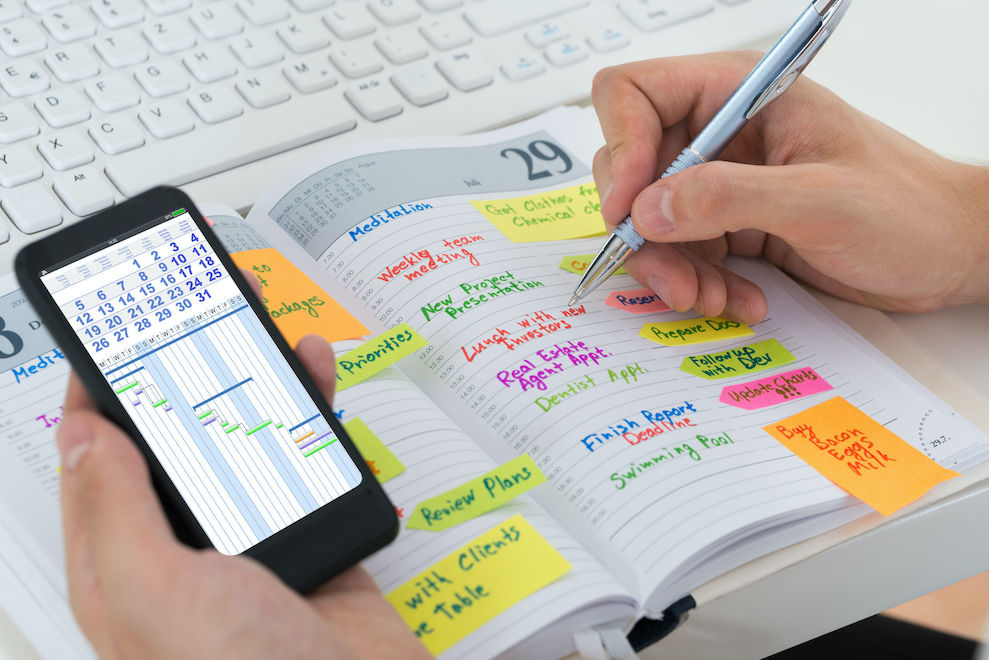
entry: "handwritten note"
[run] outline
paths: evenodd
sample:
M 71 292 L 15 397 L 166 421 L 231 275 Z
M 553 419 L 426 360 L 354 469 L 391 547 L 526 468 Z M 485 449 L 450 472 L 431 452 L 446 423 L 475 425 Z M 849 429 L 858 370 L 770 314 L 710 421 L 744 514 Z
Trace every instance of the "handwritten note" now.
M 379 483 L 384 483 L 405 471 L 405 467 L 380 439 L 367 426 L 361 419 L 355 418 L 344 424 L 344 428 L 367 463 Z
M 611 292 L 604 301 L 606 305 L 625 311 L 633 313 L 641 313 L 670 311 L 670 307 L 663 302 L 656 294 L 646 289 L 636 289 L 632 290 Z
M 685 372 L 709 380 L 713 380 L 758 372 L 792 363 L 796 358 L 774 338 L 725 351 L 685 357 L 680 369 Z
M 512 606 L 566 574 L 572 566 L 520 515 L 516 515 L 474 539 L 385 596 L 431 653 L 439 654 Z
M 955 472 L 942 467 L 854 406 L 839 396 L 764 428 L 770 434 L 832 482 L 887 516 L 917 499 L 937 484 L 959 475 Z
M 332 342 L 364 336 L 369 332 L 364 326 L 294 265 L 273 248 L 262 248 L 233 253 L 230 258 L 240 267 L 254 274 L 261 285 L 263 304 L 290 346 L 294 346 L 306 334 L 317 334 Z
M 434 531 L 442 531 L 495 509 L 536 486 L 545 482 L 546 478 L 528 454 L 524 454 L 476 478 L 446 492 L 419 503 L 409 518 L 406 527 Z
M 722 390 L 719 401 L 745 410 L 754 410 L 782 403 L 786 401 L 833 389 L 831 385 L 810 367 L 805 367 L 746 383 L 728 386 Z
M 583 275 L 597 255 L 595 254 L 583 254 L 581 255 L 565 256 L 561 261 L 559 266 L 562 270 L 580 275 Z M 627 274 L 627 271 L 621 266 L 614 274 Z
M 605 227 L 600 212 L 600 203 L 594 183 L 585 183 L 559 190 L 508 199 L 470 201 L 473 206 L 512 242 L 531 242 L 573 239 L 605 234 Z
M 640 336 L 665 346 L 677 346 L 704 343 L 754 334 L 752 330 L 745 324 L 719 317 L 709 318 L 704 317 L 679 321 L 646 324 L 640 331 Z
M 345 354 L 337 359 L 337 391 L 341 391 L 372 376 L 425 346 L 428 342 L 406 323 L 402 323 Z

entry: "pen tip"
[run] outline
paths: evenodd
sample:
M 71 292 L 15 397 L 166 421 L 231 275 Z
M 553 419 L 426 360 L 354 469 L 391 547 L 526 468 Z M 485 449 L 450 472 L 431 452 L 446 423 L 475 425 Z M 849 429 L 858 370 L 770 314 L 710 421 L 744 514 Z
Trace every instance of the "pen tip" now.
M 579 296 L 575 293 L 571 297 L 569 301 L 568 306 L 572 306 L 576 304 L 579 300 Z

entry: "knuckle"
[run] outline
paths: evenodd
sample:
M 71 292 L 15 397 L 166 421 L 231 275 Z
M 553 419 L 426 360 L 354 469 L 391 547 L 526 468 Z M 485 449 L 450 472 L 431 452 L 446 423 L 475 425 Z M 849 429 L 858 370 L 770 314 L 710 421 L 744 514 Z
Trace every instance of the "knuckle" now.
M 673 197 L 674 217 L 691 217 L 719 219 L 729 218 L 734 206 L 735 185 L 724 163 L 715 160 L 683 172 L 688 175 L 679 177 L 677 189 Z

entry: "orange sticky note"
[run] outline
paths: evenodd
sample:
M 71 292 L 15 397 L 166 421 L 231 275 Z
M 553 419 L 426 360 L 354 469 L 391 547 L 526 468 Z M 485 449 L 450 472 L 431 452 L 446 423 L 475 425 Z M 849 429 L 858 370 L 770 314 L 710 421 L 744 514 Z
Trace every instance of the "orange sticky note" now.
M 959 475 L 953 471 L 942 467 L 918 450 L 839 396 L 763 428 L 811 466 L 840 487 L 886 516 L 916 500 L 935 485 Z
M 330 342 L 360 337 L 369 333 L 366 327 L 350 314 L 301 271 L 274 248 L 262 248 L 234 253 L 230 256 L 239 267 L 250 271 L 261 284 L 263 304 L 290 346 L 294 346 L 306 334 L 319 334 Z

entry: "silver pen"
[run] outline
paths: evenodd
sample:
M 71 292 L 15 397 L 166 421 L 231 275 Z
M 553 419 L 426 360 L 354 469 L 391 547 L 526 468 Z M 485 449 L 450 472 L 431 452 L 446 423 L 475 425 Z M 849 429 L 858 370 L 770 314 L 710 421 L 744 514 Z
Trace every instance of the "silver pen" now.
M 708 124 L 677 157 L 660 178 L 666 177 L 690 167 L 715 159 L 751 118 L 788 89 L 825 43 L 850 6 L 851 0 L 813 0 L 810 5 L 756 66 Z M 575 304 L 596 288 L 620 268 L 627 259 L 645 243 L 644 239 L 635 231 L 630 215 L 619 225 L 590 266 L 571 297 L 569 305 Z

